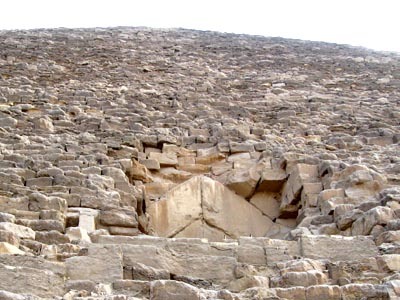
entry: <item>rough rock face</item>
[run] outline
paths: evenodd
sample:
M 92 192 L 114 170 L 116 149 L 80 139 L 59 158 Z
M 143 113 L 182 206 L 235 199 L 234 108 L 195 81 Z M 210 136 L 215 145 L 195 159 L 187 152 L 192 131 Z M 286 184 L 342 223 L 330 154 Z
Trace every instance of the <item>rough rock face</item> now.
M 97 28 L 18 31 L 0 31 L 0 299 L 391 299 L 400 298 L 400 101 L 400 54 L 382 53 L 342 45 L 187 30 L 157 30 L 145 28 Z

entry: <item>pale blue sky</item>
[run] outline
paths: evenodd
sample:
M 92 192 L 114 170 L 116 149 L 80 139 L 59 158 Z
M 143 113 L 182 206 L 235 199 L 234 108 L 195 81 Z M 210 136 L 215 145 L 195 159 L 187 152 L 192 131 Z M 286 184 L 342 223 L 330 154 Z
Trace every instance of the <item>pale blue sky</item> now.
M 0 6 L 0 29 L 17 29 L 53 27 L 98 27 L 123 26 L 178 27 L 229 32 L 255 34 L 324 41 L 359 45 L 379 50 L 400 51 L 400 36 L 398 32 L 400 28 L 400 0 L 380 0 L 376 1 L 364 0 L 273 0 L 249 0 L 245 1 L 207 0 L 198 1 L 182 0 L 163 1 L 151 0 L 130 1 L 124 0 L 103 1 L 99 0 L 68 0 L 4 0 Z

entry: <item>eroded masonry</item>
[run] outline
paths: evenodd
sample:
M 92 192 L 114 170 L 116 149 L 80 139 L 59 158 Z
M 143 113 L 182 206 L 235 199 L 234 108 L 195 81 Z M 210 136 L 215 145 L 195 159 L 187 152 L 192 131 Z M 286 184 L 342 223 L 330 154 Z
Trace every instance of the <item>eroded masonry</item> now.
M 159 30 L 144 28 L 0 31 L 0 299 L 106 299 L 110 300 L 157 299 L 221 299 L 230 300 L 253 299 L 339 300 L 356 299 L 400 299 L 400 55 L 332 44 L 187 30 Z

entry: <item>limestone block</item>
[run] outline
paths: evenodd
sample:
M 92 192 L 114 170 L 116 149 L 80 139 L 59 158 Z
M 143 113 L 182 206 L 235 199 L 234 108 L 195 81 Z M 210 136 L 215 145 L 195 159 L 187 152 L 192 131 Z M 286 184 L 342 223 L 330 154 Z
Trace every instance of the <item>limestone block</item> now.
M 223 186 L 223 185 L 207 177 L 203 177 L 201 184 L 202 191 L 201 195 L 202 199 L 202 205 L 203 217 L 207 223 L 218 228 L 223 229 L 230 237 L 251 236 L 264 236 L 269 229 L 274 223 L 268 218 L 262 215 L 262 213 L 252 205 L 242 198 Z
M 113 283 L 113 290 L 115 293 L 127 295 L 140 298 L 148 299 L 150 296 L 150 282 L 138 280 L 118 280 Z
M 267 259 L 266 254 L 264 249 L 262 246 L 247 244 L 240 243 L 238 247 L 237 248 L 237 256 L 238 262 L 254 265 L 265 265 L 267 261 Z
M 65 262 L 66 266 L 66 275 L 69 280 L 84 280 L 90 278 L 92 281 L 104 283 L 110 283 L 123 278 L 122 257 L 121 247 L 115 245 L 105 245 L 91 244 L 88 249 L 88 256 L 78 256 L 67 258 Z
M 164 195 L 177 184 L 173 183 L 167 182 L 152 182 L 150 183 L 146 183 L 144 186 L 145 194 L 147 198 L 152 200 L 157 199 Z
M 320 192 L 321 192 L 323 188 L 321 182 L 316 182 L 318 183 L 304 183 L 303 185 L 303 189 L 301 193 L 301 202 L 303 207 L 316 207 L 318 204 L 318 196 Z
M 269 288 L 269 281 L 268 277 L 258 276 L 245 276 L 241 278 L 234 281 L 230 282 L 227 288 L 229 290 L 233 292 L 240 292 L 247 289 L 255 287 L 262 287 Z
M 306 300 L 306 289 L 303 287 L 290 287 L 286 288 L 275 288 L 273 289 L 278 297 L 285 299 L 291 299 L 302 300 Z
M 182 170 L 178 170 L 172 167 L 164 167 L 166 168 L 161 168 L 157 173 L 161 178 L 172 181 L 173 182 L 179 183 L 187 180 L 193 176 L 190 172 L 187 172 Z
M 84 228 L 78 227 L 70 227 L 66 229 L 66 234 L 65 234 L 69 239 L 72 242 L 78 242 L 82 241 L 84 242 L 91 243 L 91 240 L 87 232 Z
M 352 235 L 370 235 L 372 228 L 376 225 L 386 225 L 389 221 L 393 219 L 394 217 L 393 211 L 388 207 L 379 206 L 369 210 L 363 215 L 356 220 L 352 225 Z
M 205 221 L 206 220 L 196 220 L 177 234 L 174 236 L 178 238 L 183 237 L 195 237 L 204 238 L 210 241 L 210 242 L 217 241 L 221 241 L 229 237 L 224 231 L 214 227 L 208 225 Z
M 308 235 L 302 235 L 299 241 L 299 244 L 302 256 L 315 259 L 329 259 L 333 261 L 340 261 L 359 260 L 363 258 L 373 257 L 378 255 L 378 250 L 374 242 L 370 238 L 362 236 L 354 237 L 328 236 Z
M 383 271 L 388 272 L 396 272 L 400 271 L 400 254 L 386 254 L 377 258 L 377 261 L 379 266 Z
M 17 210 L 28 211 L 29 201 L 27 197 L 16 198 L 12 198 L 0 195 L 0 210 L 3 212 L 9 212 L 12 210 Z
M 289 272 L 306 272 L 316 270 L 322 272 L 326 269 L 324 263 L 318 260 L 314 260 L 306 258 L 302 258 L 304 259 L 298 260 L 284 261 L 277 263 L 277 267 L 281 270 L 281 274 L 285 274 Z
M 69 291 L 73 290 L 78 291 L 85 291 L 89 293 L 90 293 L 95 291 L 96 283 L 90 280 L 68 280 L 70 281 L 66 281 L 66 290 Z
M 36 187 L 41 187 L 52 186 L 53 184 L 53 177 L 39 177 L 37 178 L 31 178 L 26 180 L 26 186 L 31 187 L 38 186 Z
M 281 215 L 286 215 L 290 216 L 297 213 L 297 208 L 300 202 L 301 198 L 301 194 L 303 187 L 304 183 L 316 182 L 318 177 L 318 169 L 316 165 L 300 164 L 296 164 L 293 168 L 286 183 L 285 184 L 282 191 L 281 206 L 280 204 Z
M 251 158 L 251 157 L 250 153 L 246 152 L 242 153 L 237 153 L 230 155 L 229 156 L 227 159 L 228 162 L 232 162 L 234 163 L 236 162 L 250 160 Z
M 21 250 L 17 247 L 16 246 L 11 244 L 7 242 L 0 242 L 0 254 L 9 254 L 16 255 L 14 254 L 24 255 L 25 253 L 25 252 Z
M 138 263 L 154 268 L 159 269 L 164 269 L 172 273 L 177 274 L 176 271 L 182 272 L 183 270 L 181 266 L 171 254 L 158 245 L 149 245 L 125 244 L 121 245 L 123 256 L 123 266 L 132 266 Z M 153 240 L 150 238 L 149 242 Z M 139 239 L 135 241 L 141 241 Z
M 172 152 L 162 153 L 151 152 L 148 157 L 149 159 L 153 159 L 159 162 L 160 166 L 165 167 L 172 166 L 176 166 L 178 163 L 177 157 L 176 153 Z
M 2 263 L 0 266 L 0 290 L 5 290 L 14 293 L 19 293 L 30 294 L 44 298 L 53 298 L 57 296 L 64 296 L 64 281 L 63 274 L 54 273 L 53 271 L 44 269 L 34 268 L 34 266 L 29 267 L 23 266 L 13 266 Z
M 138 228 L 130 227 L 111 226 L 109 226 L 108 229 L 109 233 L 113 235 L 120 235 L 131 236 L 135 236 L 141 234 L 141 232 Z
M 287 176 L 284 170 L 280 169 L 273 169 L 267 168 L 262 171 L 261 177 L 257 191 L 276 192 L 280 192 L 283 186 L 283 185 L 287 178 Z
M 280 196 L 278 193 L 268 192 L 257 192 L 251 197 L 250 202 L 252 204 L 260 210 L 263 214 L 267 216 L 271 219 L 278 218 L 280 213 L 279 208 L 280 203 L 279 205 Z
M 61 221 L 51 220 L 24 220 L 24 225 L 25 225 L 31 228 L 36 231 L 49 231 L 53 230 L 58 231 L 62 233 L 65 231 L 65 223 L 59 222 Z
M 309 300 L 318 300 L 322 299 L 327 300 L 341 300 L 341 291 L 339 286 L 323 285 L 320 285 L 316 286 L 311 286 L 306 289 L 306 299 Z
M 141 280 L 145 281 L 160 280 L 170 279 L 170 273 L 166 270 L 153 268 L 140 263 L 137 263 L 132 266 L 129 266 L 132 273 L 132 279 L 135 280 Z
M 154 159 L 141 159 L 140 158 L 139 163 L 143 165 L 149 170 L 159 170 L 160 168 L 160 164 L 158 160 Z
M 398 231 L 387 231 L 380 234 L 376 239 L 376 243 L 378 246 L 384 243 L 393 243 L 397 244 L 397 242 L 400 242 L 400 231 L 396 230 Z
M 231 281 L 235 278 L 234 273 L 237 263 L 236 259 L 232 257 L 220 256 L 211 256 L 208 255 L 204 256 L 190 256 L 183 258 L 179 260 L 179 264 L 181 269 L 177 269 L 175 274 L 180 275 L 188 276 L 196 278 L 208 280 L 212 282 L 217 282 L 222 284 L 226 284 Z
M 15 233 L 8 231 L 4 230 L 0 230 L 0 242 L 6 242 L 17 247 L 18 247 L 20 243 L 20 239 L 19 238 Z
M 78 226 L 83 229 L 87 231 L 88 233 L 92 232 L 96 230 L 96 224 L 95 220 L 96 216 L 83 213 L 80 213 L 79 216 L 79 221 Z
M 63 212 L 65 212 L 67 208 L 67 201 L 64 199 L 59 197 L 51 196 L 53 197 L 48 197 L 38 192 L 35 192 L 29 195 L 29 210 L 35 211 L 48 210 L 57 210 Z
M 230 142 L 229 145 L 231 154 L 232 153 L 250 152 L 251 152 L 255 151 L 254 146 L 254 145 L 246 143 Z
M 0 292 L 0 299 L 5 300 L 26 300 L 28 296 L 27 295 L 23 295 L 10 292 L 2 290 Z M 33 297 L 35 296 L 29 295 L 30 299 L 35 300 L 37 300 Z
M 300 251 L 297 241 L 288 241 L 276 239 L 271 239 L 265 238 L 267 239 L 263 239 L 263 246 L 265 250 L 266 260 L 267 258 L 267 264 L 271 265 L 279 262 L 293 259 L 296 257 L 300 256 Z
M 201 164 L 197 164 L 193 163 L 194 164 L 179 164 L 177 167 L 178 170 L 189 172 L 189 173 L 198 175 L 201 174 L 209 173 L 211 169 L 211 166 Z
M 283 284 L 286 286 L 302 286 L 307 287 L 315 285 L 319 285 L 328 283 L 328 278 L 325 274 L 320 271 L 314 270 L 309 270 L 311 271 L 301 272 L 289 272 L 285 273 L 282 277 Z
M 16 127 L 16 126 L 18 123 L 18 121 L 12 117 L 6 116 L 1 115 L 0 118 L 0 127 Z
M 166 299 L 185 300 L 198 300 L 200 297 L 199 290 L 196 288 L 186 283 L 177 281 L 169 280 L 158 280 L 156 281 L 152 281 L 150 285 L 150 300 Z
M 4 212 L 0 212 L 0 222 L 4 222 L 15 223 L 16 218 L 15 217 L 13 214 L 11 214 Z
M 171 237 L 173 236 L 196 220 L 199 219 L 202 212 L 201 201 L 202 195 L 200 185 L 202 180 L 201 177 L 195 177 L 177 186 L 166 193 L 164 197 L 159 201 L 148 203 L 147 211 L 150 217 L 150 228 L 152 228 L 157 235 L 165 237 Z
M 24 239 L 35 239 L 35 232 L 30 228 L 25 226 L 19 225 L 13 223 L 5 222 L 0 222 L 0 229 L 3 230 L 11 232 L 16 236 L 19 238 Z
M 388 299 L 388 291 L 386 287 L 377 285 L 367 284 L 359 284 L 353 283 L 355 284 L 348 284 L 340 287 L 342 296 L 341 300 L 347 300 L 368 299 Z
M 223 174 L 233 169 L 233 163 L 231 162 L 221 161 L 223 162 L 216 163 L 212 165 L 211 170 L 213 175 L 218 176 Z
M 199 156 L 195 158 L 195 163 L 197 164 L 206 165 L 210 165 L 216 163 L 220 161 L 224 161 L 226 157 L 227 156 L 221 153 L 215 153 L 211 154 L 202 156 Z
M 260 175 L 258 171 L 253 168 L 249 169 L 234 169 L 229 172 L 224 183 L 224 185 L 231 189 L 237 194 L 245 198 L 252 196 L 258 183 L 260 179 Z
M 152 182 L 153 180 L 149 171 L 144 165 L 139 163 L 137 160 L 133 159 L 132 160 L 132 165 L 131 169 L 127 170 L 127 174 L 129 175 L 130 180 L 140 180 L 145 183 Z
M 136 227 L 138 226 L 137 215 L 136 211 L 132 208 L 115 208 L 113 209 L 101 210 L 100 212 L 99 219 L 101 224 L 108 226 L 113 226 L 132 227 Z
M 61 244 L 70 243 L 71 241 L 69 237 L 55 230 L 50 230 L 52 231 L 40 232 L 36 232 L 36 238 L 35 236 L 36 241 L 46 244 L 50 245 L 55 244 Z

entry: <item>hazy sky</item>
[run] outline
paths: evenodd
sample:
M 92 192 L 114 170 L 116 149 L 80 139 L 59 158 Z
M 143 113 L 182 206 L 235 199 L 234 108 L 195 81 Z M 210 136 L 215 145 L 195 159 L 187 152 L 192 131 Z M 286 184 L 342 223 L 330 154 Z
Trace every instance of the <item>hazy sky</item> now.
M 363 46 L 379 50 L 400 51 L 400 0 L 334 0 L 249 0 L 245 1 L 207 0 L 190 1 L 176 0 L 142 0 L 136 1 L 118 0 L 108 1 L 96 0 L 3 0 L 0 4 L 0 29 L 16 29 L 54 27 L 98 27 L 121 26 L 178 27 L 229 32 L 254 34 L 334 42 Z

